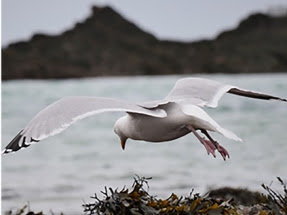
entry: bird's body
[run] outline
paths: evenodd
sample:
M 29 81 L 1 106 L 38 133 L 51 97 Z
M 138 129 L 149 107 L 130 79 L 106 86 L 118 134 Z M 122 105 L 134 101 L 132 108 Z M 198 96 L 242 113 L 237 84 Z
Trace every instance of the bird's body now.
M 209 135 L 208 131 L 217 132 L 232 140 L 241 141 L 234 133 L 222 127 L 211 118 L 202 108 L 205 106 L 215 108 L 224 93 L 229 93 L 242 96 L 266 100 L 272 100 L 287 101 L 281 98 L 258 92 L 241 89 L 234 86 L 224 84 L 211 80 L 199 78 L 184 78 L 177 81 L 174 87 L 164 99 L 155 101 L 151 101 L 139 104 L 134 104 L 119 100 L 109 98 L 80 96 L 76 97 L 66 97 L 50 105 L 38 113 L 27 125 L 6 147 L 2 153 L 8 153 L 17 151 L 43 139 L 61 132 L 77 121 L 86 117 L 103 112 L 112 111 L 125 111 L 127 114 L 116 121 L 114 128 L 115 133 L 120 137 L 123 150 L 128 138 L 135 140 L 141 140 L 149 142 L 163 142 L 173 140 L 192 132 L 204 146 L 208 154 L 210 153 L 215 157 L 216 150 L 220 153 L 224 160 L 229 156 L 228 152 Z M 197 132 L 199 129 L 207 138 L 201 137 Z
M 119 119 L 115 124 L 115 130 L 120 129 L 124 135 L 128 138 L 135 140 L 141 140 L 149 142 L 160 142 L 169 141 L 183 136 L 191 132 L 184 125 L 189 122 L 189 118 L 183 113 L 178 105 L 174 103 L 168 103 L 159 107 L 166 111 L 167 116 L 163 118 L 159 118 L 151 116 L 139 114 L 131 113 L 127 113 L 127 115 Z
M 167 116 L 163 118 L 159 118 L 147 115 L 131 113 L 127 113 L 127 115 L 119 119 L 115 124 L 115 130 L 120 129 L 122 134 L 131 139 L 136 140 L 141 140 L 149 142 L 161 142 L 173 140 L 181 137 L 191 132 L 187 127 L 187 125 L 192 125 L 196 129 L 204 129 L 209 131 L 213 131 L 221 133 L 217 128 L 218 124 L 213 120 L 200 108 L 196 106 L 191 105 L 187 108 L 193 109 L 190 114 L 186 114 L 182 111 L 184 106 L 182 106 L 176 103 L 170 103 L 162 105 L 158 107 L 162 109 L 167 113 Z M 203 115 L 210 121 L 204 120 Z M 193 110 L 197 109 L 197 111 Z

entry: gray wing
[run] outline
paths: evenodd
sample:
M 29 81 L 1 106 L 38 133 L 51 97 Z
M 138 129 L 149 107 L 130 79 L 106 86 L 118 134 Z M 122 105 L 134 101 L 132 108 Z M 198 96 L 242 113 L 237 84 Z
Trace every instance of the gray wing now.
M 6 147 L 1 153 L 7 153 L 17 151 L 23 147 L 27 147 L 31 144 L 39 141 L 53 135 L 60 133 L 72 124 L 79 120 L 89 116 L 103 112 L 112 111 L 122 111 L 135 113 L 147 115 L 161 118 L 166 116 L 166 112 L 161 109 L 150 110 L 139 106 L 135 104 L 133 104 L 119 100 L 107 98 L 93 97 L 68 97 L 61 99 L 54 103 L 50 105 L 38 113 L 27 125 Z
M 243 89 L 230 85 L 225 84 L 212 80 L 200 78 L 184 78 L 177 81 L 174 87 L 170 92 L 166 98 L 160 101 L 148 102 L 140 105 L 147 108 L 154 108 L 160 105 L 165 104 L 169 102 L 175 102 L 185 104 L 191 104 L 200 106 L 217 107 L 218 103 L 221 98 L 225 93 L 229 93 L 238 95 L 252 98 L 268 100 L 272 99 L 276 100 L 287 101 L 286 99 L 281 98 L 270 95 L 264 93 L 247 90 Z

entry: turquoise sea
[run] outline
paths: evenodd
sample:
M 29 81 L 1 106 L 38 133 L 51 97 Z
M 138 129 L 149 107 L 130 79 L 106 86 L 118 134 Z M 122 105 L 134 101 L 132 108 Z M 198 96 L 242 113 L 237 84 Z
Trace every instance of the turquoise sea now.
M 107 113 L 96 115 L 78 122 L 63 132 L 19 152 L 2 156 L 2 215 L 7 209 L 19 208 L 29 202 L 30 208 L 36 211 L 43 210 L 47 213 L 51 210 L 56 213 L 60 211 L 66 214 L 80 214 L 83 210 L 81 206 L 82 202 L 93 202 L 90 198 L 95 192 L 99 194 L 106 186 L 116 188 L 131 187 L 135 174 L 154 178 L 149 182 L 151 194 L 166 198 L 172 193 L 187 196 L 193 188 L 197 192 L 204 193 L 210 189 L 224 186 L 243 187 L 262 192 L 261 183 L 269 185 L 276 190 L 282 189 L 275 177 L 280 176 L 283 180 L 287 181 L 287 103 L 275 101 L 262 101 L 231 95 L 225 95 L 216 109 L 205 109 L 220 125 L 236 133 L 244 142 L 240 143 L 225 138 L 218 134 L 211 134 L 230 152 L 231 158 L 225 161 L 218 155 L 216 159 L 207 155 L 205 149 L 192 134 L 176 140 L 162 144 L 141 142 L 128 140 L 125 152 L 121 149 L 118 137 L 113 131 L 113 123 L 125 113 Z M 134 102 L 160 99 L 166 96 L 173 86 L 176 80 L 184 76 L 141 76 L 139 77 L 118 77 L 60 80 L 31 80 L 2 82 L 2 149 L 32 118 L 39 111 L 51 103 L 65 96 L 77 95 L 110 97 L 123 99 Z M 287 74 L 261 74 L 259 75 L 198 75 L 241 87 L 264 92 L 287 98 Z

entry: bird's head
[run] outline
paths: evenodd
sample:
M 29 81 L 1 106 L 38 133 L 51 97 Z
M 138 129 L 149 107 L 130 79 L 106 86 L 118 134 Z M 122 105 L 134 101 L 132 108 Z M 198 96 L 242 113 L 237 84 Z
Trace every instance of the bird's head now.
M 120 143 L 123 150 L 125 149 L 126 140 L 129 138 L 125 135 L 125 127 L 126 129 L 125 122 L 125 118 L 123 117 L 119 119 L 118 119 L 115 124 L 114 127 L 114 132 L 118 135 L 120 139 Z

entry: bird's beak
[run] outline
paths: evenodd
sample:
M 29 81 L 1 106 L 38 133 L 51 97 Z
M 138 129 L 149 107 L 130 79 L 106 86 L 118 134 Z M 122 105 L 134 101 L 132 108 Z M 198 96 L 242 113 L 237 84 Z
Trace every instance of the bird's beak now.
M 124 151 L 125 147 L 126 141 L 128 139 L 125 139 L 121 138 L 121 146 Z

